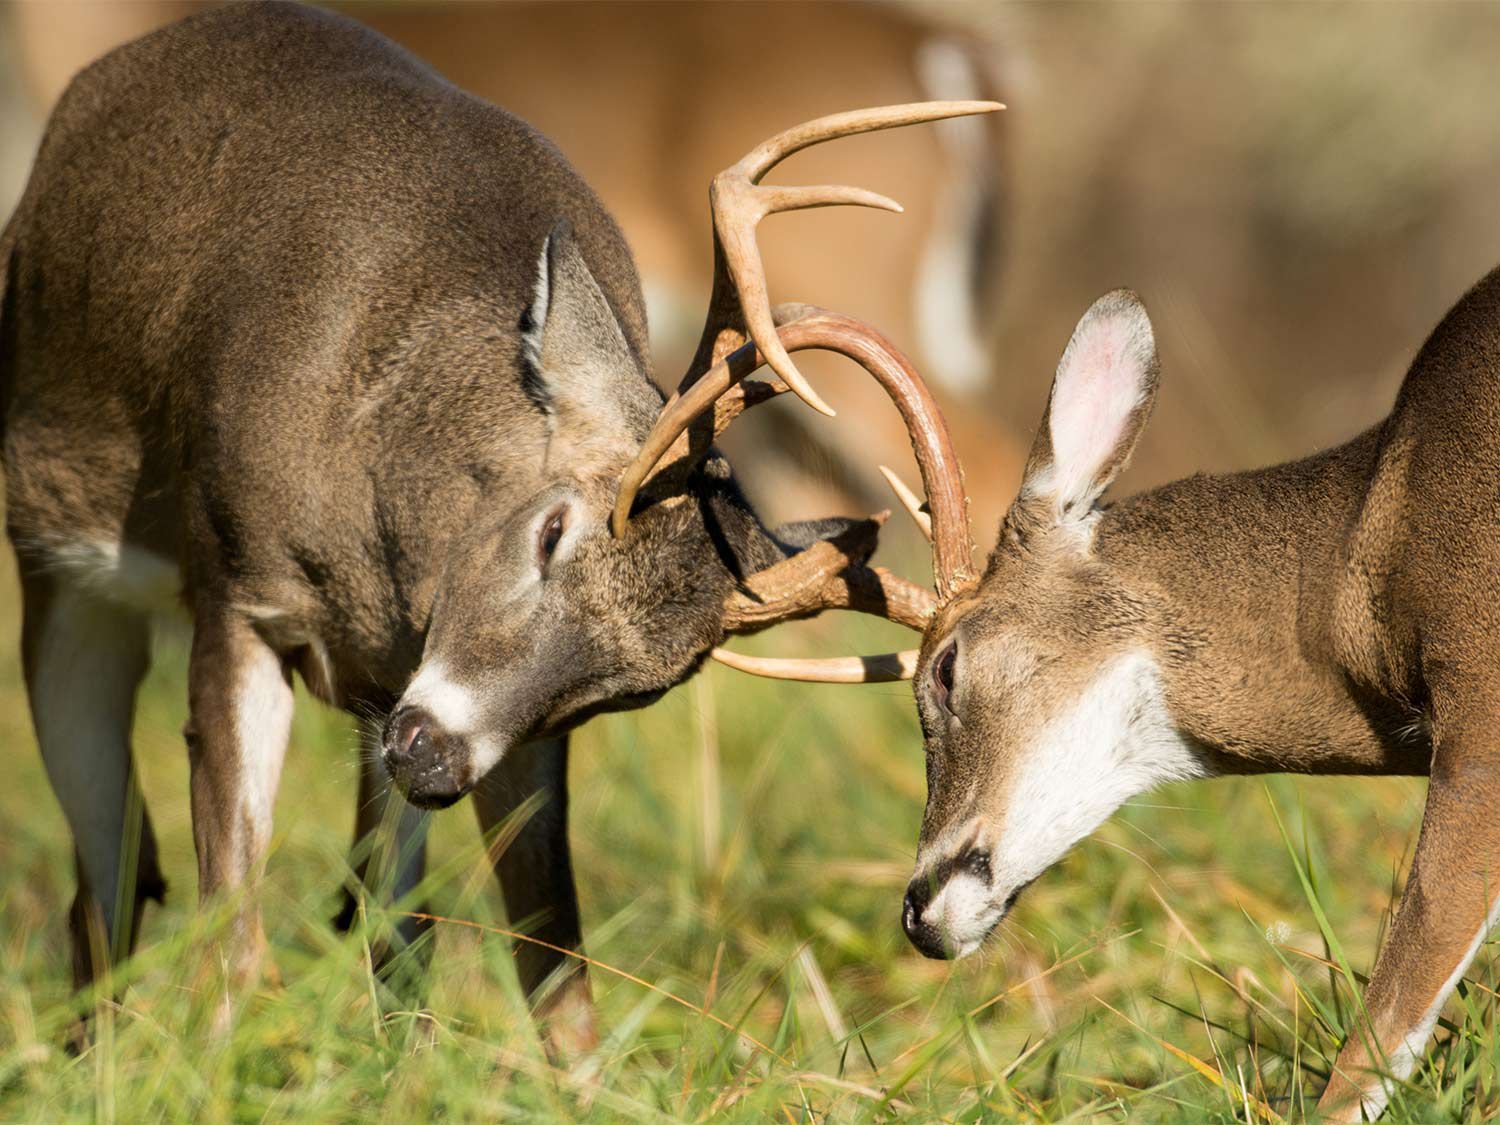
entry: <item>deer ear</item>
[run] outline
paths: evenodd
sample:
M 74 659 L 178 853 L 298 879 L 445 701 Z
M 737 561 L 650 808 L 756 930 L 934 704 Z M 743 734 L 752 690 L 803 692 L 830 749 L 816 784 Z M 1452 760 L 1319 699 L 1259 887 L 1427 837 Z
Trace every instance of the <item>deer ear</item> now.
M 1020 499 L 1028 505 L 1045 504 L 1053 521 L 1084 517 L 1126 464 L 1153 406 L 1158 383 L 1159 367 L 1151 323 L 1141 300 L 1130 290 L 1118 289 L 1097 300 L 1080 320 L 1064 352 L 1054 380 L 1044 421 L 1028 460 Z
M 540 249 L 531 301 L 523 313 L 520 326 L 523 387 L 528 397 L 552 421 L 553 448 L 565 437 L 575 464 L 592 454 L 608 459 L 632 456 L 648 432 L 663 400 L 630 346 L 618 318 L 586 262 L 566 219 L 556 222 Z

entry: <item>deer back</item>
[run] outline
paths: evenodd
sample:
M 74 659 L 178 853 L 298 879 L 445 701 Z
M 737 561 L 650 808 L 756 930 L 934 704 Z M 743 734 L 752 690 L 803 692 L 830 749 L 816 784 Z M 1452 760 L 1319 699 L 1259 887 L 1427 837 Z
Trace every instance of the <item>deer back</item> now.
M 551 144 L 517 119 L 456 89 L 408 54 L 345 19 L 299 6 L 240 5 L 185 21 L 118 50 L 79 75 L 51 121 L 16 221 L 14 328 L 19 337 L 8 382 L 30 418 L 23 444 L 62 434 L 84 445 L 92 470 L 22 447 L 10 459 L 11 518 L 26 540 L 125 540 L 190 566 L 196 542 L 252 587 L 239 595 L 300 612 L 337 605 L 350 619 L 327 625 L 351 633 L 413 632 L 438 580 L 434 565 L 483 495 L 496 504 L 536 490 L 551 432 L 520 354 L 523 322 L 534 300 L 540 251 L 560 219 L 607 305 L 626 354 L 587 393 L 606 396 L 622 442 L 643 439 L 662 401 L 650 380 L 643 307 L 630 255 L 608 214 Z

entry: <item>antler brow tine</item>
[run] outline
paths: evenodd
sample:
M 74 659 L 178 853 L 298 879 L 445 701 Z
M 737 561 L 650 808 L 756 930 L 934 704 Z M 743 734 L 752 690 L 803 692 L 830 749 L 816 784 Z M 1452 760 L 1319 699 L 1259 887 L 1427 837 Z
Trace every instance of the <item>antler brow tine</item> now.
M 918 655 L 918 649 L 878 655 L 817 659 L 774 658 L 747 656 L 720 647 L 712 650 L 711 655 L 714 660 L 739 671 L 768 678 L 809 682 L 840 683 L 884 683 L 908 680 L 914 676 Z
M 877 468 L 887 483 L 926 539 L 931 542 L 933 534 L 931 516 L 925 509 L 925 504 L 895 472 L 886 466 L 881 465 Z

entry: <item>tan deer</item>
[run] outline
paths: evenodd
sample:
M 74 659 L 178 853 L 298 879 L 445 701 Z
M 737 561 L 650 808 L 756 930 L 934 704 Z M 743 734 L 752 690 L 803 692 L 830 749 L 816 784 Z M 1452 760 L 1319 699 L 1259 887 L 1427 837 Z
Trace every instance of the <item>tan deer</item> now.
M 827 664 L 730 658 L 747 670 L 796 678 L 854 680 L 914 673 L 929 787 L 915 872 L 904 900 L 903 925 L 914 945 L 931 958 L 969 955 L 1002 920 L 1023 890 L 1129 798 L 1168 780 L 1263 772 L 1429 775 L 1421 837 L 1395 922 L 1362 1001 L 1366 1017 L 1346 1040 L 1319 1108 L 1340 1119 L 1379 1114 L 1424 1049 L 1441 1009 L 1500 911 L 1500 461 L 1500 270 L 1480 282 L 1444 319 L 1415 358 L 1390 417 L 1345 445 L 1290 464 L 1224 476 L 1196 476 L 1105 507 L 1100 500 L 1134 449 L 1156 397 L 1158 367 L 1152 327 L 1140 300 L 1123 289 L 1100 299 L 1081 320 L 1063 354 L 1021 486 L 980 580 L 947 584 L 919 652 Z M 951 559 L 968 558 L 950 484 L 927 513 L 909 504 Z
M 595 713 L 644 705 L 692 674 L 725 636 L 842 606 L 922 624 L 933 605 L 923 589 L 868 566 L 880 519 L 763 527 L 710 442 L 741 410 L 789 388 L 817 403 L 787 352 L 831 348 L 867 366 L 909 417 L 924 467 L 952 460 L 946 432 L 911 366 L 862 323 L 802 306 L 771 308 L 753 234 L 768 213 L 841 204 L 899 208 L 860 188 L 765 186 L 760 179 L 783 158 L 823 140 L 999 108 L 986 102 L 927 103 L 834 115 L 771 137 L 712 183 L 715 277 L 701 343 L 677 404 L 733 381 L 712 422 L 659 442 L 674 415 L 653 385 L 642 297 L 629 251 L 607 211 L 553 145 L 517 118 L 456 88 L 410 54 L 348 19 L 297 5 L 241 4 L 200 14 L 120 48 L 78 75 L 52 115 L 24 197 L 0 238 L 0 378 L 8 529 L 23 580 L 23 659 L 37 742 L 74 838 L 80 886 L 71 914 L 78 983 L 133 947 L 140 905 L 163 889 L 148 816 L 132 817 L 131 718 L 154 613 L 182 603 L 192 617 L 188 738 L 200 896 L 235 902 L 234 923 L 213 961 L 226 969 L 218 1022 L 259 967 L 264 943 L 252 887 L 266 854 L 297 673 L 326 702 L 378 720 L 361 780 L 360 837 L 379 824 L 390 785 L 416 807 L 444 807 L 471 793 L 482 829 L 536 806 L 495 863 L 510 914 L 548 944 L 519 950 L 520 977 L 566 1046 L 593 1040 L 587 984 L 574 958 L 580 928 L 566 833 L 566 734 Z M 421 819 L 390 793 L 399 822 L 397 894 L 421 879 Z M 786 382 L 740 382 L 763 353 Z

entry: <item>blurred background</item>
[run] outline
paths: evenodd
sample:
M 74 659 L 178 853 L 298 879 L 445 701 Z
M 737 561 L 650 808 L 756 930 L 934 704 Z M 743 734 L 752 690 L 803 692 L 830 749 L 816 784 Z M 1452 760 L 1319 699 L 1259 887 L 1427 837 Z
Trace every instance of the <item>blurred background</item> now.
M 1155 324 L 1164 373 L 1156 415 L 1118 492 L 1196 472 L 1245 469 L 1340 442 L 1382 418 L 1421 340 L 1464 290 L 1500 261 L 1500 6 L 1479 4 L 399 3 L 337 5 L 405 45 L 461 86 L 523 116 L 555 141 L 617 216 L 642 268 L 661 383 L 674 385 L 700 326 L 711 263 L 706 191 L 711 176 L 774 131 L 838 109 L 935 97 L 996 97 L 1010 107 L 992 118 L 851 139 L 801 154 L 773 176 L 783 182 L 854 182 L 900 199 L 904 216 L 839 209 L 774 217 L 760 229 L 772 294 L 863 316 L 913 353 L 943 403 L 965 463 L 977 538 L 986 547 L 1015 489 L 1057 359 L 1077 318 L 1101 292 L 1125 284 L 1142 293 Z M 584 730 L 574 765 L 577 862 L 591 951 L 702 997 L 740 992 L 749 1026 L 780 1035 L 790 1011 L 807 1021 L 789 1034 L 819 1066 L 882 1088 L 895 1066 L 918 1119 L 977 1104 L 1029 1114 L 1118 1104 L 1197 1121 L 1211 1087 L 1169 1051 L 1188 1051 L 1273 1101 L 1315 1081 L 1295 1069 L 1333 1045 L 1306 1007 L 1331 991 L 1324 968 L 1280 951 L 1328 952 L 1294 872 L 1305 867 L 1358 967 L 1369 965 L 1414 836 L 1420 783 L 1239 779 L 1181 788 L 1132 806 L 1028 895 L 995 954 L 955 968 L 918 961 L 895 926 L 923 796 L 917 735 L 906 690 L 753 686 L 716 669 L 642 715 L 609 716 Z M 88 1076 L 45 1069 L 45 1012 L 65 994 L 59 918 L 70 891 L 65 837 L 34 754 L 17 753 L 0 836 L 0 911 L 19 923 L 0 972 L 0 1097 L 57 1082 L 85 1108 L 98 1093 Z M 803 364 L 840 415 L 830 422 L 787 400 L 746 417 L 726 443 L 760 509 L 774 520 L 888 506 L 876 463 L 915 473 L 894 414 L 836 360 Z M 200 5 L 50 1 L 0 6 L 0 214 L 17 200 L 48 109 L 75 70 L 108 49 Z M 298 908 L 279 914 L 281 958 L 322 948 L 321 909 L 338 880 L 354 779 L 349 732 L 326 716 L 300 719 L 283 793 L 272 879 Z M 181 747 L 181 638 L 165 637 L 137 729 L 179 920 L 190 911 L 192 858 Z M 688 1036 L 671 1006 L 641 1014 L 639 990 L 595 976 L 623 1054 L 648 1033 Z M 893 637 L 879 624 L 825 620 L 760 648 L 886 646 Z M 467 882 L 459 908 L 474 911 L 484 863 L 468 825 L 449 813 L 438 833 Z M 481 1027 L 491 965 L 439 985 L 439 998 Z M 30 742 L 13 652 L 0 665 L 0 736 Z M 615 1089 L 698 1089 L 688 1076 L 627 1071 Z M 921 566 L 910 527 L 891 523 L 893 553 Z M 0 596 L 0 631 L 16 632 L 14 597 Z M 144 1032 L 135 1061 L 165 1058 Z M 1295 844 L 1284 845 L 1270 809 L 1284 812 Z M 352 1104 L 331 1078 L 328 1106 Z M 364 1061 L 344 1058 L 351 1091 Z M 1494 982 L 1485 956 L 1473 976 Z
M 523 116 L 555 141 L 617 216 L 636 255 L 648 294 L 660 381 L 673 385 L 701 325 L 710 261 L 706 190 L 710 176 L 764 137 L 795 122 L 845 108 L 934 97 L 997 97 L 1010 107 L 994 118 L 853 139 L 800 155 L 775 175 L 787 182 L 854 182 L 897 197 L 906 215 L 832 209 L 775 217 L 760 235 L 775 298 L 820 304 L 868 318 L 911 352 L 940 393 L 964 456 L 981 540 L 1011 496 L 1057 358 L 1078 315 L 1105 289 L 1129 284 L 1148 302 L 1165 368 L 1159 412 L 1124 487 L 1142 487 L 1193 471 L 1239 469 L 1331 444 L 1380 418 L 1422 337 L 1463 290 L 1500 260 L 1500 148 L 1494 137 L 1500 8 L 1477 4 L 1314 5 L 821 3 L 626 3 L 390 3 L 341 5 L 429 61 L 459 85 Z M 890 411 L 848 371 L 807 361 L 843 418 L 827 423 L 788 406 L 746 423 L 731 443 L 738 469 L 773 517 L 887 502 L 873 463 L 908 459 Z M 166 2 L 81 3 L 54 0 L 9 5 L 0 26 L 0 211 L 16 200 L 48 109 L 75 70 L 114 45 L 201 6 Z

